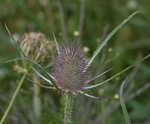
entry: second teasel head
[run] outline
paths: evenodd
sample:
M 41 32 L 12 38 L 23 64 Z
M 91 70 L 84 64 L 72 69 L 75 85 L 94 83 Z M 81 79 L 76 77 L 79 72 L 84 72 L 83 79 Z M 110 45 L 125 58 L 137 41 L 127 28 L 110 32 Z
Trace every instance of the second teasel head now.
M 47 40 L 47 39 L 43 33 L 29 32 L 31 33 L 25 33 L 21 39 L 20 42 L 20 47 L 25 55 L 26 56 L 30 59 L 42 65 L 48 62 L 50 58 L 50 57 L 52 54 L 54 47 L 54 45 L 50 42 L 52 41 Z

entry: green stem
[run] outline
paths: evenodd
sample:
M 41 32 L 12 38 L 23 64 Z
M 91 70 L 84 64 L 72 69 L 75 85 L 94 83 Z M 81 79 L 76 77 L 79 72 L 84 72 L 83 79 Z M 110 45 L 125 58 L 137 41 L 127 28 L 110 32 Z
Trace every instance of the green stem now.
M 67 93 L 66 95 L 65 93 L 65 102 L 64 115 L 64 124 L 71 124 L 72 123 L 71 119 L 72 121 L 72 115 L 73 101 L 73 95 L 71 93 Z
M 39 83 L 38 77 L 35 75 L 33 75 L 34 81 L 35 82 L 37 82 L 35 83 L 33 85 L 33 89 L 34 87 L 33 91 L 34 91 L 33 99 L 33 103 L 34 107 L 33 105 L 35 117 L 35 122 L 36 124 L 40 124 L 41 110 L 41 105 L 40 92 L 40 87 L 36 84 L 37 83 Z
M 126 124 L 131 124 L 131 121 L 126 107 L 123 97 L 123 92 L 124 86 L 127 82 L 127 80 L 125 80 L 122 84 L 120 90 L 120 102 L 123 112 Z
M 106 124 L 106 120 L 105 111 L 105 101 L 103 99 L 101 102 L 101 110 L 103 118 L 103 120 L 102 124 Z
M 0 121 L 0 124 L 4 124 L 3 123 L 7 116 L 16 98 L 16 96 L 17 96 L 22 85 L 26 76 L 26 74 L 24 74 L 20 80 L 16 89 L 14 93 L 8 106 L 3 116 Z

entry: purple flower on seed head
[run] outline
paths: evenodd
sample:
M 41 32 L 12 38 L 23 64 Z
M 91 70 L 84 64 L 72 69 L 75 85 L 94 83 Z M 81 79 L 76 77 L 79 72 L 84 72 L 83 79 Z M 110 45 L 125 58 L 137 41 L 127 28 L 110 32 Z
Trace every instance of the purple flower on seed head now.
M 89 89 L 88 84 L 93 81 L 105 74 L 105 73 L 109 71 L 109 70 L 97 75 L 93 78 L 89 79 L 89 62 L 82 49 L 80 45 L 74 44 L 70 44 L 68 45 L 64 45 L 58 48 L 57 47 L 57 52 L 55 58 L 54 64 L 54 68 L 53 79 L 55 80 L 57 87 L 65 92 L 70 92 L 74 94 L 80 93 L 92 98 L 98 98 L 96 97 L 85 93 L 84 90 Z M 103 83 L 104 82 L 100 83 L 103 84 Z
M 56 53 L 54 64 L 54 76 L 56 80 L 56 84 L 59 85 L 57 86 L 67 92 L 69 91 L 75 93 L 79 92 L 86 85 L 85 81 L 86 82 L 88 78 L 88 75 L 89 71 L 87 70 L 85 70 L 88 63 L 87 57 L 84 55 L 83 50 L 82 50 L 80 45 L 76 45 L 72 44 L 74 45 L 65 45 L 59 48 L 59 52 Z

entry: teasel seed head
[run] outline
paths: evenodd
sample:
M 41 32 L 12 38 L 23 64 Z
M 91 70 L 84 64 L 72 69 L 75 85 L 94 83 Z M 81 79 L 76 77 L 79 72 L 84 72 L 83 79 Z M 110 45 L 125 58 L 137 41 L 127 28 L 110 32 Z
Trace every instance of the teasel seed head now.
M 69 92 L 76 93 L 82 89 L 86 84 L 84 83 L 88 78 L 89 71 L 85 69 L 88 63 L 87 57 L 85 56 L 83 51 L 80 45 L 77 45 L 73 44 L 71 45 L 64 45 L 60 47 L 59 48 L 59 52 L 56 53 L 54 64 L 54 76 L 56 80 L 56 83 L 60 89 L 64 90 L 65 92 Z
M 25 33 L 21 39 L 20 46 L 20 47 L 26 56 L 33 60 L 42 65 L 48 62 L 49 60 L 50 62 L 49 58 L 52 54 L 52 53 L 54 46 L 51 42 L 52 41 L 47 40 L 44 34 L 40 33 L 32 32 L 28 33 Z

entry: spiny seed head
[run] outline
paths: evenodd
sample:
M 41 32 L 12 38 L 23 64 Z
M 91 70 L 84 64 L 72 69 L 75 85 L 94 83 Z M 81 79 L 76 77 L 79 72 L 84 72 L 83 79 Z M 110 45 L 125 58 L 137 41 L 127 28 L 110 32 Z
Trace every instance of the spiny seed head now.
M 88 78 L 88 71 L 86 70 L 85 69 L 88 63 L 87 59 L 82 50 L 80 46 L 81 45 L 64 45 L 59 48 L 59 53 L 58 51 L 55 57 L 54 70 L 54 76 L 56 80 L 56 82 L 59 88 L 60 88 L 67 92 L 69 91 L 75 93 L 79 91 L 85 86 L 85 82 Z
M 20 47 L 26 56 L 40 64 L 43 64 L 49 60 L 50 55 L 52 55 L 52 53 L 54 46 L 50 41 L 46 39 L 45 35 L 41 33 L 31 32 L 29 33 L 25 33 L 21 39 L 20 46 Z

